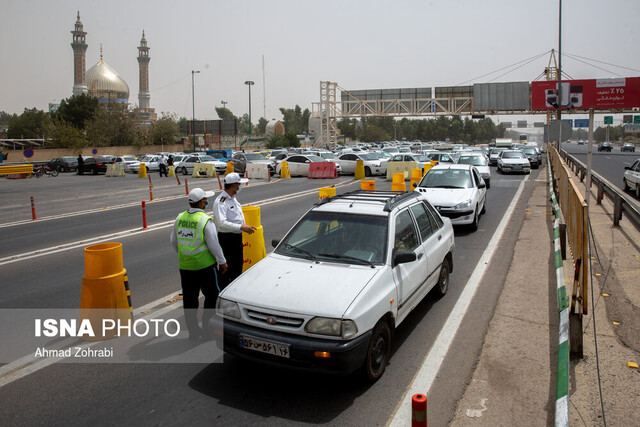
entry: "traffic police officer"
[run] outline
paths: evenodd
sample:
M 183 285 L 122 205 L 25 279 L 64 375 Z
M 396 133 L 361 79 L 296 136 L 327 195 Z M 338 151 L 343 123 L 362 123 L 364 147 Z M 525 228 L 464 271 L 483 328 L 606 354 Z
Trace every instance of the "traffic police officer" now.
M 194 188 L 189 193 L 188 197 L 190 209 L 181 213 L 176 219 L 170 237 L 171 244 L 178 253 L 185 319 L 190 339 L 195 339 L 203 335 L 203 331 L 198 324 L 197 311 L 199 304 L 199 294 L 201 290 L 205 298 L 204 305 L 203 326 L 206 330 L 208 321 L 214 311 L 218 293 L 222 289 L 219 285 L 216 264 L 218 264 L 222 275 L 227 271 L 227 262 L 218 241 L 216 228 L 211 217 L 206 214 L 204 210 L 208 203 L 208 198 L 213 196 L 215 192 L 206 192 L 199 188 Z
M 257 228 L 246 224 L 241 205 L 238 201 L 236 196 L 240 191 L 241 185 L 249 180 L 240 178 L 239 173 L 229 173 L 224 179 L 224 190 L 218 196 L 214 202 L 213 209 L 213 216 L 218 232 L 218 239 L 228 261 L 228 270 L 226 274 L 221 277 L 222 289 L 230 283 L 242 273 L 243 261 L 243 253 L 242 232 L 252 234 Z

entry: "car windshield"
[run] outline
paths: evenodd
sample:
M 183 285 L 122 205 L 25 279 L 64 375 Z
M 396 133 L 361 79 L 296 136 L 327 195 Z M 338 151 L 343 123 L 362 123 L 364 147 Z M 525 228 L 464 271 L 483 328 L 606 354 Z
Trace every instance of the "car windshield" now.
M 464 155 L 459 158 L 458 163 L 461 164 L 468 164 L 476 166 L 487 166 L 488 162 L 485 156 L 464 156 Z
M 511 158 L 515 159 L 520 158 L 525 158 L 525 156 L 523 152 L 503 152 L 501 156 L 503 159 L 506 158 Z
M 530 148 L 525 148 L 521 150 L 526 154 L 533 155 L 537 154 L 537 150 L 535 148 L 529 147 Z
M 418 155 L 414 157 L 416 158 L 418 162 L 430 162 L 432 161 L 430 156 L 428 155 Z
M 320 153 L 320 156 L 325 159 L 332 159 L 337 158 L 336 154 L 332 153 L 328 152 L 330 153 Z
M 326 161 L 322 158 L 318 156 L 314 155 L 307 155 L 306 157 L 312 162 L 323 162 Z
M 419 185 L 420 187 L 433 188 L 445 188 L 449 189 L 468 188 L 472 188 L 473 186 L 471 176 L 469 170 L 463 169 L 431 169 L 423 178 Z
M 246 153 L 245 155 L 248 161 L 249 160 L 266 160 L 266 159 L 262 154 L 256 153 Z
M 275 252 L 279 254 L 293 257 L 351 264 L 383 264 L 386 256 L 385 250 L 387 239 L 387 217 L 361 215 L 331 212 L 313 211 L 307 214 L 284 239 L 278 246 Z
M 500 153 L 501 152 L 507 150 L 504 148 L 495 148 L 497 149 L 493 149 L 490 151 L 490 155 L 499 155 Z

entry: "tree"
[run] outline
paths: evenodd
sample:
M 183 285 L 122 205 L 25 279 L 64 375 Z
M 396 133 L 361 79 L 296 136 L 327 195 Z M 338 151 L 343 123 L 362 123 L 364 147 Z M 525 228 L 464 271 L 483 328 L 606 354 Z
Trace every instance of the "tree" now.
M 180 135 L 183 136 L 187 136 L 189 132 L 188 125 L 188 121 L 185 117 L 181 117 L 178 121 L 178 126 Z
M 236 120 L 238 119 L 228 108 L 224 107 L 215 107 L 215 110 L 218 116 L 221 120 Z
M 243 134 L 249 135 L 250 133 L 250 128 L 252 131 L 252 126 L 250 125 L 249 116 L 246 112 L 239 120 L 238 125 L 238 131 L 239 133 L 245 135 Z
M 311 114 L 307 108 L 303 112 L 299 105 L 296 105 L 294 109 L 280 108 L 280 111 L 283 116 L 283 120 L 286 132 L 292 132 L 296 134 L 301 134 L 308 131 L 308 124 L 309 118 Z
M 128 110 L 127 106 L 117 103 L 112 103 L 109 110 L 102 108 L 98 109 L 93 120 L 88 123 L 86 127 L 87 135 L 89 143 L 93 146 L 116 146 L 137 145 L 141 143 L 138 139 L 139 130 L 138 125 L 139 118 L 138 114 Z
M 82 149 L 87 146 L 87 141 L 83 131 L 70 123 L 62 120 L 57 120 L 51 127 L 50 135 L 52 148 L 71 148 L 80 153 Z
M 257 126 L 256 127 L 256 132 L 260 135 L 265 135 L 266 131 L 266 125 L 268 124 L 268 120 L 263 117 L 261 117 L 258 122 Z
M 27 138 L 42 138 L 50 128 L 50 124 L 51 122 L 49 114 L 41 110 L 35 108 L 29 109 L 25 108 L 24 112 L 18 116 L 15 115 L 9 119 L 8 126 L 8 138 L 12 139 Z
M 167 113 L 163 113 L 161 118 L 154 123 L 151 124 L 149 131 L 149 139 L 151 143 L 155 145 L 168 144 L 174 144 L 179 138 L 179 128 L 174 115 Z
M 11 117 L 16 116 L 5 112 L 6 111 L 0 111 L 0 124 L 6 125 L 7 124 L 8 124 Z
M 85 124 L 93 118 L 96 112 L 100 107 L 98 98 L 85 94 L 77 95 L 62 100 L 56 113 L 55 113 L 58 118 L 71 124 L 79 129 L 85 129 Z
M 267 136 L 265 142 L 266 140 L 266 148 L 273 149 L 279 147 L 283 147 L 285 144 L 284 140 L 284 136 L 280 135 L 272 134 L 268 136 Z

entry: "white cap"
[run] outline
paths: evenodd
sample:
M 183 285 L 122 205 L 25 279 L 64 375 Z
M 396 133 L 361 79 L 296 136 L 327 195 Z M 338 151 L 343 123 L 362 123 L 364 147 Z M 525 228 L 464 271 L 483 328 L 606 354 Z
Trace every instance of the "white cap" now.
M 225 184 L 246 183 L 249 181 L 245 178 L 241 178 L 239 174 L 234 172 L 235 173 L 229 173 L 229 174 L 225 176 L 224 180 Z
M 195 203 L 200 201 L 204 198 L 209 198 L 214 196 L 216 192 L 210 191 L 205 191 L 200 188 L 193 188 L 189 193 L 188 198 L 189 202 L 191 202 Z

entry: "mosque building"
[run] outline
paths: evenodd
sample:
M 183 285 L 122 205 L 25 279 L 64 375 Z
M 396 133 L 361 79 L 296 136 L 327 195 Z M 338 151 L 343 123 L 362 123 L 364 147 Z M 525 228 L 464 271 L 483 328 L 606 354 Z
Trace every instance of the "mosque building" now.
M 115 102 L 128 105 L 130 92 L 128 84 L 115 70 L 104 61 L 102 47 L 100 47 L 100 61 L 88 70 L 86 70 L 86 51 L 88 46 L 86 42 L 86 35 L 78 12 L 74 30 L 70 32 L 73 36 L 71 46 L 74 53 L 74 76 L 73 95 L 88 94 L 97 98 L 101 104 L 108 106 L 111 102 Z M 158 119 L 154 108 L 150 108 L 149 75 L 150 49 L 147 45 L 144 30 L 138 47 L 139 81 L 138 107 L 136 110 L 141 116 L 143 123 L 147 124 Z

